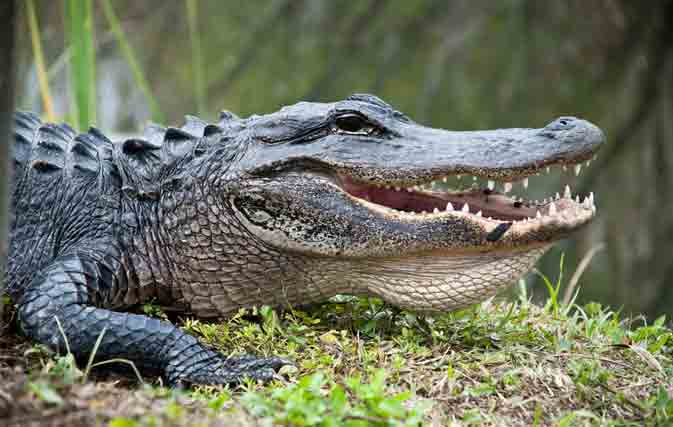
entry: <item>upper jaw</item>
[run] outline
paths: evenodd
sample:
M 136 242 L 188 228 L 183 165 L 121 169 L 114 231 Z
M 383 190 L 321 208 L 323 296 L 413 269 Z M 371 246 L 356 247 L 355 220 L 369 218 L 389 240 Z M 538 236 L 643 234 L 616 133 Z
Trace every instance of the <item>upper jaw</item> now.
M 327 155 L 325 159 L 335 165 L 344 164 L 344 172 L 364 182 L 384 185 L 394 183 L 399 186 L 420 185 L 452 175 L 471 175 L 486 179 L 509 182 L 535 175 L 548 166 L 561 165 L 575 165 L 591 160 L 606 140 L 599 128 L 587 121 L 571 117 L 560 117 L 541 129 L 520 128 L 479 131 L 451 131 L 426 127 L 413 123 L 396 126 L 396 136 L 387 141 L 367 143 L 367 155 L 356 158 L 349 151 L 349 147 L 340 148 L 339 156 Z

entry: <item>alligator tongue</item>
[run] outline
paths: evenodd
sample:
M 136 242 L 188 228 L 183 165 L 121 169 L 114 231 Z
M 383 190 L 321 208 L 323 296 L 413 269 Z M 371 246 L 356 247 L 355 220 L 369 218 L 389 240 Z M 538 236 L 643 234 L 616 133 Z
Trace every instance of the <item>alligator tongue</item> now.
M 483 216 L 506 221 L 523 219 L 529 217 L 535 217 L 536 209 L 523 205 L 504 195 L 488 191 L 476 190 L 461 192 L 420 192 L 415 190 L 388 188 L 357 182 L 348 177 L 340 177 L 341 188 L 351 195 L 371 202 L 401 211 L 421 213 L 422 212 L 432 212 L 436 209 L 440 211 L 446 210 L 449 202 L 454 210 L 461 210 L 467 202 L 470 213 L 475 214 L 481 210 Z

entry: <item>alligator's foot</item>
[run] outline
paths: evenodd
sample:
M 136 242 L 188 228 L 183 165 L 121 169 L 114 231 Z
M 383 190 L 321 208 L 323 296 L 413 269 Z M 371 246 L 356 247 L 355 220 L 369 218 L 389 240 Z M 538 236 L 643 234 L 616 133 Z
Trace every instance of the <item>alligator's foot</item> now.
M 278 357 L 260 358 L 253 355 L 247 355 L 228 357 L 214 352 L 203 359 L 196 361 L 192 360 L 175 361 L 175 363 L 170 363 L 166 370 L 166 378 L 170 386 L 185 386 L 201 384 L 206 384 L 210 385 L 238 383 L 247 378 L 267 382 L 273 379 L 277 370 L 286 365 L 293 365 L 290 361 Z

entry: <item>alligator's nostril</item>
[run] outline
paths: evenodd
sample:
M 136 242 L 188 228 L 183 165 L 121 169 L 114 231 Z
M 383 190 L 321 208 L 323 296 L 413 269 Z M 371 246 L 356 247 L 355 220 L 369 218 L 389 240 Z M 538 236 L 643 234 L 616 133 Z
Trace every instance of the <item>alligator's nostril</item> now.
M 560 119 L 560 124 L 565 125 L 567 125 L 569 122 L 567 120 L 563 119 L 561 121 Z

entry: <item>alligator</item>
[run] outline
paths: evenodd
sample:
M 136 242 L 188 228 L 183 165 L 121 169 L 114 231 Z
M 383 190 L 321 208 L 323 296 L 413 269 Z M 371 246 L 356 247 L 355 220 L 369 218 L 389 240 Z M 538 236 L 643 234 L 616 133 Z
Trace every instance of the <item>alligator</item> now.
M 526 193 L 529 178 L 564 167 L 578 172 L 592 159 L 605 139 L 601 129 L 585 120 L 563 116 L 538 129 L 524 128 L 477 131 L 450 131 L 422 126 L 373 95 L 358 94 L 334 103 L 301 102 L 266 115 L 243 118 L 224 111 L 216 124 L 189 115 L 181 128 L 149 125 L 142 136 L 113 142 L 94 127 L 80 134 L 65 124 L 43 123 L 34 113 L 15 113 L 10 246 L 5 286 L 16 307 L 19 326 L 26 336 L 57 351 L 69 350 L 80 359 L 90 354 L 99 339 L 95 359 L 125 358 L 141 369 L 159 374 L 170 385 L 235 383 L 246 377 L 264 381 L 273 378 L 280 367 L 291 362 L 280 357 L 225 356 L 169 322 L 134 313 L 132 307 L 153 300 L 207 319 L 227 316 L 243 307 L 264 306 L 285 307 L 323 301 L 339 294 L 376 296 L 393 305 L 422 312 L 444 312 L 485 300 L 529 271 L 548 247 L 591 221 L 596 213 L 593 194 L 573 197 L 569 188 L 541 201 L 514 196 L 513 185 Z

